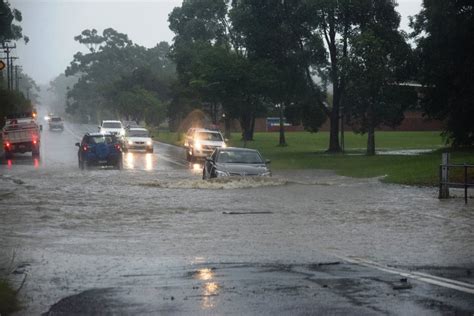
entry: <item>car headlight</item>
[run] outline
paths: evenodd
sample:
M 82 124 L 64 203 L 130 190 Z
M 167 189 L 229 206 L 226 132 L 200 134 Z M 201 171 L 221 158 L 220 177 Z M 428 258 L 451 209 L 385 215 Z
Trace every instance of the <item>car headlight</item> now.
M 128 145 L 132 145 L 133 143 L 133 141 L 129 140 L 128 143 Z
M 217 177 L 224 177 L 229 176 L 229 173 L 224 171 L 216 170 L 215 173 Z
M 202 146 L 200 142 L 198 141 L 197 140 L 194 144 L 194 148 L 198 150 L 201 150 L 202 148 Z
M 125 129 L 122 128 L 119 133 L 121 136 L 125 135 Z
M 153 145 L 152 144 L 152 141 L 150 140 L 149 140 L 145 143 L 149 146 Z
M 265 171 L 267 172 L 264 172 L 258 175 L 263 176 L 271 176 L 271 172 L 269 171 Z
M 227 148 L 227 146 L 224 142 L 222 145 L 222 148 Z

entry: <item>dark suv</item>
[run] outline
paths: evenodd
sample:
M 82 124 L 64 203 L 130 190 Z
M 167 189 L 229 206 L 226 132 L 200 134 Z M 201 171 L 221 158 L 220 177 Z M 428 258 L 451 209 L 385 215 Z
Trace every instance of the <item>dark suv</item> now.
M 86 133 L 81 142 L 75 145 L 79 147 L 78 154 L 78 160 L 79 168 L 83 169 L 86 167 L 95 165 L 98 166 L 112 166 L 118 169 L 122 169 L 122 151 L 120 142 L 115 135 L 104 133 Z

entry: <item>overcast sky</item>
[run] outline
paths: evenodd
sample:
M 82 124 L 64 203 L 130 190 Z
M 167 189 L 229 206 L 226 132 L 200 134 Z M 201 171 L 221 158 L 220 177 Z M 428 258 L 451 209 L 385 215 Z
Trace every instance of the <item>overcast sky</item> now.
M 83 46 L 75 42 L 73 38 L 84 30 L 94 28 L 101 32 L 106 28 L 111 27 L 120 32 L 127 34 L 133 42 L 146 47 L 152 47 L 161 41 L 171 42 L 173 34 L 168 27 L 168 15 L 174 7 L 181 4 L 182 0 L 127 0 L 102 0 L 98 1 L 90 0 L 10 0 L 12 7 L 19 9 L 23 16 L 23 33 L 31 39 L 27 45 L 18 42 L 18 48 L 15 53 L 19 58 L 18 63 L 22 65 L 25 72 L 31 76 L 40 84 L 45 84 L 65 70 L 77 51 L 84 50 Z M 402 17 L 401 29 L 408 30 L 408 16 L 417 14 L 421 7 L 422 0 L 399 0 L 397 9 Z

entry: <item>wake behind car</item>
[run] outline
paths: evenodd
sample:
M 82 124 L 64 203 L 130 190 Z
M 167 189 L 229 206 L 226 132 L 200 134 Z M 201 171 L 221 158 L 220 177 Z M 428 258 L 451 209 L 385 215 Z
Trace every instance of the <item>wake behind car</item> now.
M 217 148 L 225 148 L 226 146 L 225 141 L 222 135 L 219 131 L 212 130 L 199 128 L 192 128 L 187 131 L 184 145 L 186 148 L 186 157 L 188 161 L 192 161 L 198 158 L 205 158 L 211 155 L 213 151 Z
M 149 153 L 153 153 L 153 142 L 148 130 L 146 128 L 138 127 L 131 127 L 126 130 L 124 139 L 123 146 L 124 151 L 135 150 L 144 150 Z
M 109 133 L 86 133 L 81 142 L 74 144 L 79 147 L 78 154 L 78 162 L 80 170 L 90 166 L 112 166 L 118 169 L 122 169 L 122 152 L 121 145 L 116 136 Z
M 58 130 L 63 131 L 64 129 L 64 125 L 62 120 L 61 117 L 57 116 L 53 116 L 48 120 L 49 130 L 51 131 Z
M 271 162 L 269 160 L 265 161 L 257 150 L 251 149 L 229 147 L 231 148 L 217 148 L 210 157 L 206 159 L 203 170 L 203 179 L 207 179 L 220 177 L 239 176 L 271 176 L 271 172 L 267 165 Z

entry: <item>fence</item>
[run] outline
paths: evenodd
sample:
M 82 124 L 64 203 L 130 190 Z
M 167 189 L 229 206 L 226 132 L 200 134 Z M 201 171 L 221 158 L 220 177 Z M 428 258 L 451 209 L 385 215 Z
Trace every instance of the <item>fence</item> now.
M 474 183 L 470 182 L 469 173 L 469 169 L 474 170 L 474 165 L 468 164 L 449 164 L 450 154 L 448 153 L 442 153 L 442 163 L 439 168 L 439 176 L 440 180 L 439 185 L 439 198 L 442 199 L 449 198 L 449 188 L 460 188 L 464 189 L 464 200 L 467 205 L 468 198 L 468 188 L 474 187 Z M 449 177 L 451 169 L 457 170 L 461 169 L 463 171 L 460 178 L 464 180 L 461 182 L 452 182 Z

